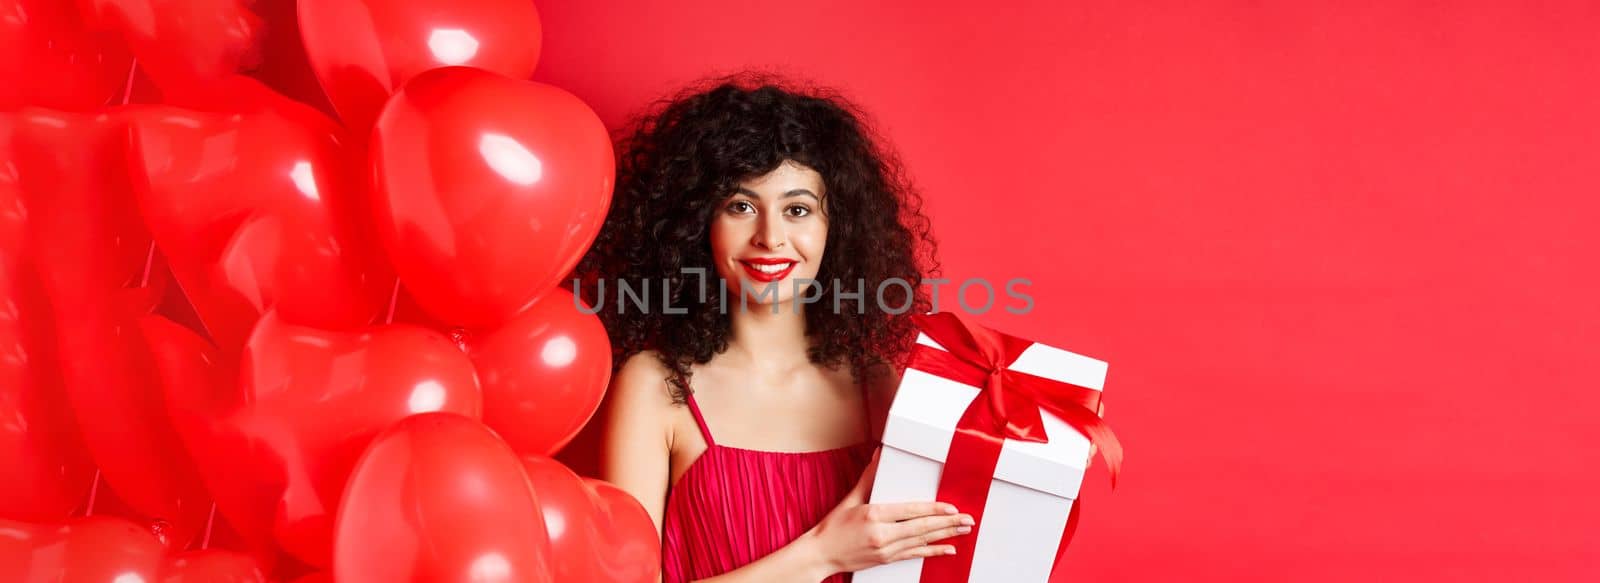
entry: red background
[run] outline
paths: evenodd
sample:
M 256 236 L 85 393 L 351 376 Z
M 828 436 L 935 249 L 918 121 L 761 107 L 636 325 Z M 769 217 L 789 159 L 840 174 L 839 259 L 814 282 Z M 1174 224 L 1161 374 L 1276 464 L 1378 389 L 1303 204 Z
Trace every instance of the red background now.
M 1599 377 L 1593 368 L 1600 292 L 1595 269 L 1600 120 L 1600 10 L 1593 2 L 1319 2 L 1052 3 L 952 2 L 651 2 L 624 8 L 609 2 L 541 0 L 545 54 L 536 78 L 565 87 L 589 102 L 613 128 L 643 104 L 696 77 L 748 66 L 771 67 L 842 89 L 876 116 L 927 194 L 948 277 L 1032 278 L 1035 311 L 1023 317 L 994 310 L 982 322 L 1109 361 L 1108 415 L 1128 451 L 1124 481 L 1112 492 L 1099 465 L 1089 475 L 1084 518 L 1064 580 L 1596 580 L 1600 575 Z

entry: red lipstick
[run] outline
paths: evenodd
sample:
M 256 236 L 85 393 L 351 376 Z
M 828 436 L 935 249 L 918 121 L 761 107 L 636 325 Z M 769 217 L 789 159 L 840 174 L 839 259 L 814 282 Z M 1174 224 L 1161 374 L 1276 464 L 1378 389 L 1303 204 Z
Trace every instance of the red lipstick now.
M 753 279 L 760 282 L 769 282 L 781 280 L 787 276 L 794 268 L 799 263 L 795 260 L 782 258 L 751 258 L 740 260 L 741 265 L 749 276 Z M 788 265 L 777 272 L 762 271 L 758 266 L 784 265 Z

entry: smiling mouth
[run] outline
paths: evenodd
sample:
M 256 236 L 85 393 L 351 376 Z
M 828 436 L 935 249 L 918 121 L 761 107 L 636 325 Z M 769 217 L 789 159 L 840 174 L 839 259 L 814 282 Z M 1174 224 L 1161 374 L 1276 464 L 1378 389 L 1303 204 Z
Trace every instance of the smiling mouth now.
M 754 279 L 765 282 L 773 281 L 781 279 L 789 273 L 797 263 L 793 262 L 770 264 L 760 264 L 742 261 L 741 265 L 745 268 L 746 272 Z
M 754 268 L 765 273 L 774 274 L 780 273 L 788 269 L 794 265 L 793 262 L 774 264 L 759 264 L 743 262 L 746 266 Z

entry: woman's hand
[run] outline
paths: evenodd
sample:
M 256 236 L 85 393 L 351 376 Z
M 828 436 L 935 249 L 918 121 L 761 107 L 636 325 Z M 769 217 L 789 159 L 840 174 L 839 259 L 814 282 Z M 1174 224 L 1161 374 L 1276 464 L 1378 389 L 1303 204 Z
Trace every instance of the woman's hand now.
M 935 502 L 866 504 L 878 458 L 876 452 L 873 460 L 867 467 L 857 485 L 818 525 L 804 535 L 804 542 L 819 560 L 822 577 L 841 572 L 852 572 L 900 560 L 955 554 L 954 545 L 934 545 L 930 543 L 970 532 L 973 521 L 971 516 L 959 513 L 953 505 Z

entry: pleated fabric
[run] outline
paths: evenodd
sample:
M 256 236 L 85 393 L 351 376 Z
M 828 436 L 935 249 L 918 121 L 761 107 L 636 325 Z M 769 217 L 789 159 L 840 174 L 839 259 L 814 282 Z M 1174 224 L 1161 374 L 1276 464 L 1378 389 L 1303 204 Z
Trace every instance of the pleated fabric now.
M 873 452 L 870 425 L 866 431 L 869 441 L 841 448 L 809 452 L 775 452 L 721 446 L 715 442 L 691 394 L 687 402 L 709 447 L 670 488 L 663 520 L 663 583 L 684 583 L 725 573 L 764 557 L 796 539 L 818 523 L 856 484 Z M 824 578 L 823 583 L 841 583 L 851 580 L 847 572 Z

